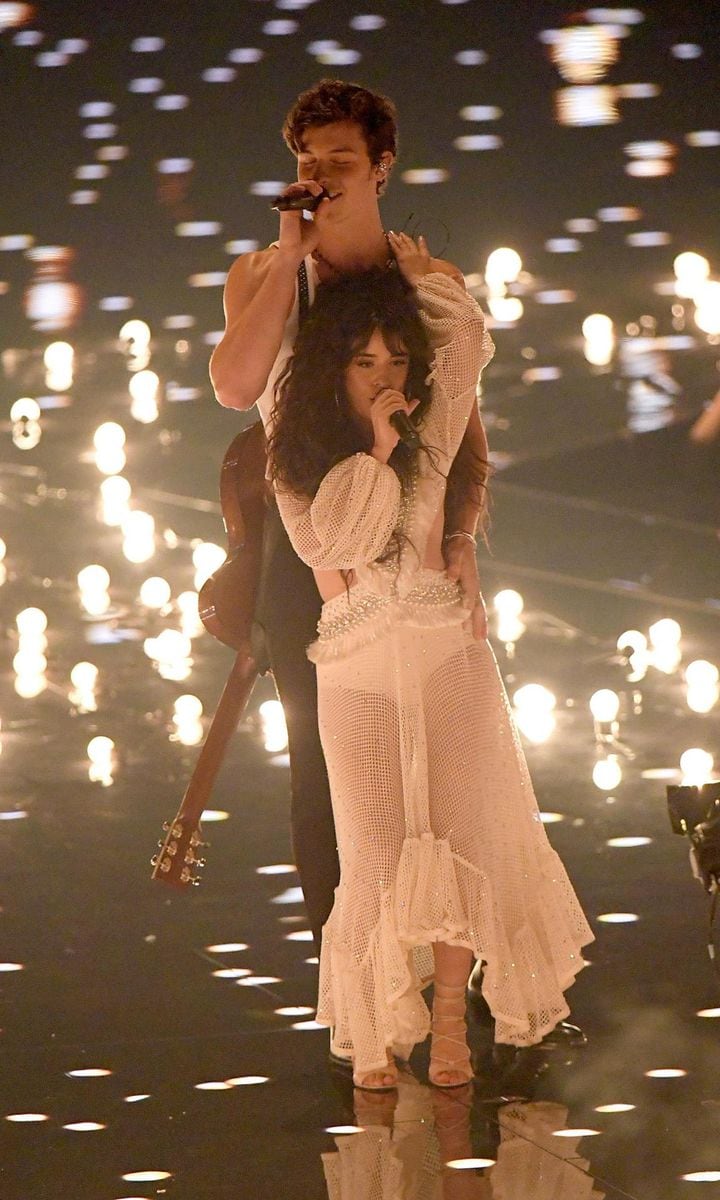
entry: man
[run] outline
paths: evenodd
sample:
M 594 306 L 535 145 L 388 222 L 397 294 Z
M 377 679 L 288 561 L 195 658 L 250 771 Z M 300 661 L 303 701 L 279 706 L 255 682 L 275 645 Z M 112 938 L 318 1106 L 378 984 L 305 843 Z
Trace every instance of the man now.
M 224 295 L 226 330 L 211 359 L 210 372 L 217 399 L 224 406 L 246 410 L 257 404 L 265 426 L 270 422 L 276 382 L 292 350 L 300 312 L 298 273 L 305 263 L 310 302 L 316 284 L 342 273 L 395 263 L 381 221 L 379 203 L 397 154 L 396 110 L 388 99 L 354 84 L 325 79 L 299 97 L 284 122 L 283 137 L 297 160 L 298 183 L 289 186 L 283 195 L 327 193 L 309 221 L 298 211 L 281 212 L 279 240 L 265 250 L 241 256 L 230 269 Z M 328 782 L 318 734 L 314 669 L 305 657 L 305 648 L 315 637 L 321 602 L 311 571 L 296 556 L 273 509 L 266 518 L 263 579 L 257 617 L 264 630 L 270 664 L 287 719 L 291 768 L 293 848 L 311 927 L 319 949 L 322 927 L 330 912 L 339 871 Z M 474 486 L 463 496 L 450 488 L 446 505 L 446 560 L 450 576 L 458 580 L 472 603 L 473 632 L 478 639 L 487 636 L 487 622 L 479 586 L 473 538 L 482 507 L 482 489 Z M 474 410 L 461 452 L 487 463 L 487 444 L 478 411 Z M 432 269 L 453 275 L 462 282 L 462 274 L 449 263 L 433 259 Z

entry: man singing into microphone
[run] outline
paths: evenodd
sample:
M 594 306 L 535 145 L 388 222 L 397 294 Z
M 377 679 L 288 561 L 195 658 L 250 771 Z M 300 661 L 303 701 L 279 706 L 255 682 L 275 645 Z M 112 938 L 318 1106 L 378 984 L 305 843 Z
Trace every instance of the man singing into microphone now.
M 221 405 L 246 411 L 256 404 L 267 430 L 272 420 L 275 385 L 290 356 L 304 308 L 313 301 L 317 284 L 374 266 L 396 269 L 395 258 L 382 224 L 379 205 L 397 154 L 396 112 L 391 100 L 357 85 L 336 80 L 325 80 L 300 95 L 284 121 L 283 137 L 297 160 L 297 180 L 280 197 L 279 239 L 266 249 L 241 256 L 230 269 L 224 295 L 226 330 L 211 359 L 210 374 L 217 398 Z M 262 599 L 257 616 L 265 631 L 269 660 L 288 726 L 292 799 L 291 813 L 294 853 L 314 938 L 319 951 L 322 928 L 331 910 L 339 872 L 329 786 L 318 733 L 315 669 L 306 656 L 306 647 L 314 640 L 322 602 L 311 571 L 295 554 L 274 508 L 266 516 Z M 475 531 L 482 513 L 484 489 L 476 484 L 452 487 L 452 472 L 445 509 L 444 553 L 450 578 L 459 580 L 472 614 L 472 629 L 477 640 L 487 637 L 487 621 L 479 586 L 475 550 Z M 487 444 L 479 413 L 475 405 L 458 458 L 466 464 L 457 479 L 474 477 L 467 463 L 487 464 Z M 462 274 L 448 262 L 432 260 L 432 271 L 447 273 L 462 282 Z M 301 208 L 285 208 L 302 198 L 313 218 L 304 219 Z

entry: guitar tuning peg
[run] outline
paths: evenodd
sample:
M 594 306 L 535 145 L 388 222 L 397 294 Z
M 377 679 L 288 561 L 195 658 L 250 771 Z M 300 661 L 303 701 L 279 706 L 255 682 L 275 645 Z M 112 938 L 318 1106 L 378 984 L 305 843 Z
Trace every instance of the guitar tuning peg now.
M 162 849 L 164 845 L 164 840 L 160 839 L 159 841 L 158 839 L 157 846 L 161 849 Z
M 160 856 L 156 855 L 151 858 L 150 862 L 153 867 L 156 867 L 158 862 L 159 857 Z
M 170 829 L 170 823 L 167 821 L 165 821 L 162 826 L 162 829 L 167 833 Z
M 195 866 L 201 869 L 205 867 L 206 863 L 206 859 L 202 858 L 197 858 L 199 859 L 195 859 Z

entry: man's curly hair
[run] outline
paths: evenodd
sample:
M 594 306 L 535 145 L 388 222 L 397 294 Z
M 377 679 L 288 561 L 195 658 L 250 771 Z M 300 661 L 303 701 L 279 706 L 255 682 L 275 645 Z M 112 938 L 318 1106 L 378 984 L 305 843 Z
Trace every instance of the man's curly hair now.
M 302 152 L 305 132 L 308 128 L 344 122 L 353 122 L 362 129 L 371 163 L 378 164 L 384 152 L 390 152 L 396 158 L 398 145 L 397 113 L 394 103 L 382 94 L 373 92 L 357 84 L 326 78 L 299 95 L 286 117 L 282 131 L 285 142 L 295 156 Z M 384 190 L 386 180 L 378 183 L 378 195 Z

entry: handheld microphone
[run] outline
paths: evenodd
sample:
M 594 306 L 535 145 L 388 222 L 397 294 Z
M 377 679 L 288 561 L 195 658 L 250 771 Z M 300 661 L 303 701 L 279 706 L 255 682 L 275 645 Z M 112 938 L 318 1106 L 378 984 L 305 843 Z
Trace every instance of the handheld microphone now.
M 420 447 L 421 441 L 418 432 L 404 411 L 399 410 L 392 413 L 389 419 L 391 424 L 400 437 L 400 439 L 409 449 L 414 450 Z
M 314 212 L 319 206 L 322 200 L 330 195 L 324 188 L 320 193 L 316 195 L 310 192 L 306 192 L 289 195 L 283 195 L 275 197 L 271 205 L 272 209 L 282 212 L 289 211 L 307 211 Z

